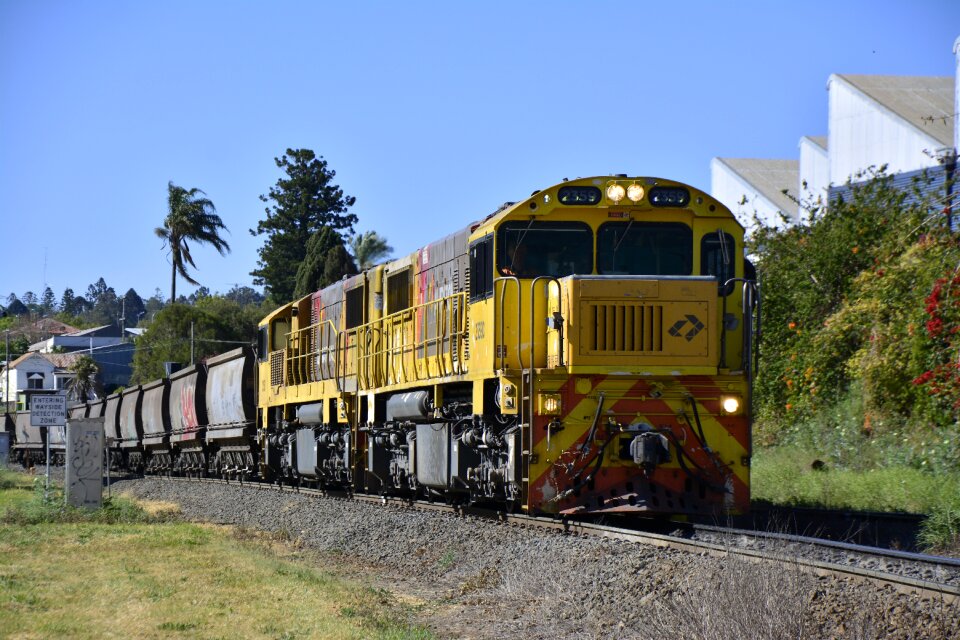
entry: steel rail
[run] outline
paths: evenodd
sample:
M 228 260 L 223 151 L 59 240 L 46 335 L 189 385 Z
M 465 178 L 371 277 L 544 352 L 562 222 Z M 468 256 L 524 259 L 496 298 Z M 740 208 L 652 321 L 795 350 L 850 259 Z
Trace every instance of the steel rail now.
M 757 549 L 618 527 L 574 520 L 519 514 L 388 496 L 378 496 L 249 481 L 163 476 L 142 476 L 164 480 L 231 485 L 266 491 L 300 494 L 381 505 L 389 508 L 441 512 L 524 528 L 548 530 L 563 534 L 590 536 L 720 557 L 734 555 L 760 562 L 773 562 L 781 565 L 798 567 L 819 576 L 851 577 L 881 585 L 889 585 L 901 593 L 936 599 L 949 603 L 960 602 L 960 586 L 935 582 L 862 567 L 822 561 L 783 551 Z M 878 548 L 794 535 L 697 525 L 699 529 L 723 535 L 806 545 L 810 548 L 822 547 L 879 558 L 903 560 L 936 566 L 960 567 L 960 559 Z

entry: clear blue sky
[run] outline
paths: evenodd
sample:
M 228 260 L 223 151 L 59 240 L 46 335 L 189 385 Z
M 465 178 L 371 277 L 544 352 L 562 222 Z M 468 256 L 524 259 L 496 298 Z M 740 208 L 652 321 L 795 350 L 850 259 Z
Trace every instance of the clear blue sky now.
M 152 230 L 164 219 L 167 182 L 204 189 L 229 228 L 233 252 L 223 259 L 211 249 L 196 251 L 197 279 L 214 291 L 226 291 L 235 283 L 249 285 L 261 239 L 247 233 L 265 213 L 259 199 L 280 176 L 273 159 L 289 147 L 311 148 L 328 160 L 345 192 L 357 197 L 358 230 L 378 230 L 402 254 L 565 177 L 620 173 L 668 177 L 709 190 L 709 162 L 713 156 L 795 158 L 801 135 L 826 135 L 827 80 L 830 73 L 953 76 L 952 44 L 960 32 L 960 2 L 954 0 L 843 2 L 340 2 L 111 2 L 0 0 L 0 205 L 4 242 L 0 297 L 51 287 L 58 298 L 69 285 L 78 295 L 101 276 L 121 294 L 132 286 L 144 297 L 169 288 L 170 264 Z M 178 293 L 194 290 L 181 281 Z

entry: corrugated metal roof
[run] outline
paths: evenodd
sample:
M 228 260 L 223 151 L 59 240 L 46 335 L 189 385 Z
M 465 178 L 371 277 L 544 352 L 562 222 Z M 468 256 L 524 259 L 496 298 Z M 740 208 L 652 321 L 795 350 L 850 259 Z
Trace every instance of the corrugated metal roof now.
M 954 112 L 955 90 L 955 79 L 950 77 L 890 76 L 835 74 L 839 78 L 899 116 L 922 132 L 932 137 L 944 146 L 953 146 L 955 121 Z
M 753 186 L 756 191 L 770 201 L 782 212 L 793 217 L 799 205 L 790 198 L 783 194 L 783 190 L 787 190 L 796 197 L 799 180 L 799 161 L 793 160 L 751 159 L 737 158 L 716 158 L 746 182 Z
M 68 334 L 70 338 L 71 337 L 84 337 L 89 336 L 94 337 L 100 332 L 113 326 L 108 324 L 83 330 L 78 330 L 72 333 Z
M 945 190 L 947 175 L 946 166 L 937 166 L 914 171 L 897 174 L 890 176 L 890 186 L 894 189 L 902 191 L 906 194 L 905 204 L 918 204 L 926 200 L 935 208 L 942 208 L 946 211 L 947 200 Z M 829 200 L 832 202 L 841 197 L 845 200 L 851 200 L 854 187 L 865 185 L 866 181 L 848 185 L 834 186 L 829 189 Z M 950 221 L 952 230 L 957 231 L 960 224 L 958 217 L 959 211 L 952 215 Z M 954 194 L 952 198 L 954 209 L 958 203 L 958 196 Z

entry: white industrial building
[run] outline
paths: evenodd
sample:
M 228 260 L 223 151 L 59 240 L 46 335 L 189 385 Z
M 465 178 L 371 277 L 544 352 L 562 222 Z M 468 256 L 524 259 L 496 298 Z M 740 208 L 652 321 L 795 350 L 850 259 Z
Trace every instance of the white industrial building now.
M 799 168 L 797 160 L 784 160 L 729 158 L 715 158 L 711 161 L 712 195 L 728 207 L 745 227 L 752 228 L 755 217 L 768 225 L 775 226 L 796 222 L 797 207 L 796 203 Z
M 780 224 L 782 219 L 797 221 L 806 213 L 806 206 L 827 203 L 829 189 L 843 185 L 870 169 L 886 165 L 888 174 L 901 174 L 926 169 L 942 171 L 944 167 L 955 163 L 960 143 L 960 128 L 956 124 L 960 105 L 960 43 L 959 37 L 953 45 L 957 71 L 955 77 L 928 77 L 833 74 L 827 81 L 828 103 L 827 137 L 805 136 L 799 141 L 799 160 L 714 158 L 711 163 L 711 193 L 731 209 L 748 229 L 755 215 L 768 224 Z

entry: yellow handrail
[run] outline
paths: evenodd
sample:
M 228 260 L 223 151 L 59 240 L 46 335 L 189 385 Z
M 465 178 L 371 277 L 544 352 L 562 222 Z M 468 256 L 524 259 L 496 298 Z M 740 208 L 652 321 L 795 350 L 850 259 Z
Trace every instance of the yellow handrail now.
M 348 330 L 337 330 L 332 321 L 326 320 L 286 334 L 288 347 L 284 350 L 288 385 L 335 379 L 339 390 L 343 391 L 349 378 L 356 377 L 358 390 L 376 388 L 391 384 L 400 384 L 467 373 L 468 367 L 465 356 L 468 321 L 467 292 L 462 292 L 407 308 Z M 419 324 L 423 338 L 417 336 L 417 316 L 423 318 Z M 332 372 L 327 360 L 332 353 L 335 359 Z M 434 327 L 430 329 L 427 316 L 432 316 Z

